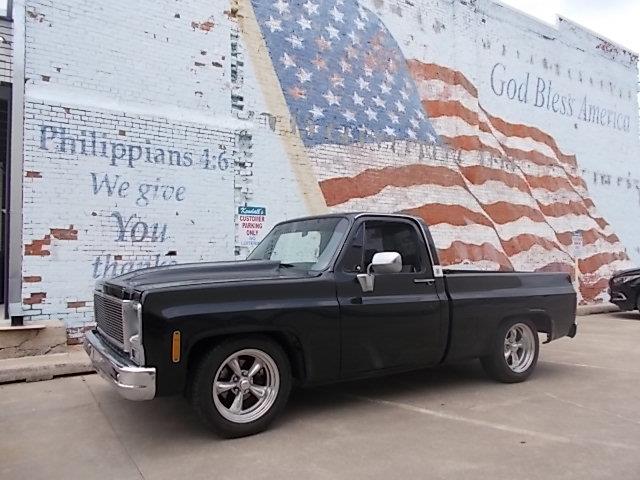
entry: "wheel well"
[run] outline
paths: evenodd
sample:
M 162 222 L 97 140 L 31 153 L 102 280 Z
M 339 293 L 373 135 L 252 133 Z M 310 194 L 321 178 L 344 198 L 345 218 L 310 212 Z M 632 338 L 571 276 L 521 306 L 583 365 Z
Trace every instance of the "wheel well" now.
M 547 315 L 539 314 L 535 314 L 530 318 L 536 326 L 538 332 L 546 333 L 546 334 L 551 336 L 553 328 L 551 320 Z
M 189 351 L 187 357 L 187 371 L 191 373 L 202 357 L 216 345 L 226 340 L 233 338 L 252 336 L 257 336 L 266 337 L 278 344 L 285 352 L 289 360 L 293 377 L 297 382 L 302 383 L 306 378 L 306 372 L 303 352 L 300 344 L 297 338 L 293 335 L 284 332 L 276 331 L 257 331 L 231 335 L 227 334 L 215 335 L 201 339 L 192 346 Z
M 553 326 L 550 317 L 543 312 L 531 312 L 531 313 L 516 315 L 507 317 L 503 319 L 502 323 L 509 321 L 520 319 L 524 319 L 532 321 L 536 327 L 539 333 L 544 333 L 551 337 L 553 330 Z

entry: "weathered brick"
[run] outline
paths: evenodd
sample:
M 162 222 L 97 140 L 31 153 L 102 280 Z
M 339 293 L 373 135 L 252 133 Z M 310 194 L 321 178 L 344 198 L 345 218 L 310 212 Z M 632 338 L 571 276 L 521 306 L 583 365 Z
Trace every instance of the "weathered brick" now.
M 28 305 L 41 304 L 47 296 L 47 293 L 43 292 L 37 292 L 35 293 L 31 293 L 29 297 L 27 298 L 23 298 L 23 304 Z
M 26 276 L 22 278 L 25 283 L 37 283 L 42 281 L 42 277 L 40 276 Z
M 67 308 L 71 309 L 75 309 L 83 307 L 85 307 L 87 303 L 86 301 L 75 301 L 73 302 L 67 302 Z

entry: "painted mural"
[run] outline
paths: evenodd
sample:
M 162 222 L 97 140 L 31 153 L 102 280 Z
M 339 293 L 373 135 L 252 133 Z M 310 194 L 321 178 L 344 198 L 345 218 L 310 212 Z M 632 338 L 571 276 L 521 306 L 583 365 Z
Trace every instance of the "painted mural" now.
M 74 16 L 65 5 L 28 0 L 27 11 L 23 202 L 22 269 L 19 296 L 10 303 L 13 312 L 35 321 L 63 319 L 74 342 L 93 324 L 93 286 L 96 281 L 150 266 L 244 258 L 276 221 L 333 211 L 411 212 L 429 222 L 443 263 L 453 268 L 566 272 L 574 277 L 582 303 L 607 301 L 607 281 L 612 272 L 640 263 L 640 231 L 634 219 L 640 206 L 640 174 L 637 107 L 637 55 L 608 47 L 598 36 L 564 19 L 556 26 L 545 25 L 489 0 L 210 0 L 129 2 L 118 0 L 95 16 L 95 1 L 73 0 Z M 103 48 L 107 33 L 111 48 Z
M 622 243 L 605 218 L 599 214 L 581 174 L 576 156 L 562 149 L 552 135 L 535 126 L 512 123 L 488 111 L 479 101 L 478 88 L 460 71 L 419 58 L 407 58 L 381 18 L 358 2 L 340 0 L 274 1 L 253 0 L 253 10 L 288 109 L 307 154 L 329 211 L 406 211 L 423 217 L 431 226 L 442 262 L 453 267 L 511 270 L 578 272 L 581 302 L 604 301 L 608 278 L 615 271 L 632 265 Z M 531 101 L 560 115 L 588 115 L 588 106 L 581 109 L 581 99 L 551 93 L 551 82 L 529 88 L 530 77 L 520 83 L 493 78 L 507 67 L 496 65 L 492 74 L 494 93 L 522 102 Z M 613 129 L 629 129 L 629 118 L 614 111 L 598 116 Z

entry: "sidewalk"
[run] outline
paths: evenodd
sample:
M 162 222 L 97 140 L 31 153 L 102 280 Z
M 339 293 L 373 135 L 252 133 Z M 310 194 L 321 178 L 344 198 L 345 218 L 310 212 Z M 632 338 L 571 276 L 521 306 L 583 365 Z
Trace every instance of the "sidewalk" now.
M 577 306 L 577 316 L 584 316 L 596 314 L 617 312 L 620 309 L 612 303 L 604 303 L 600 304 L 591 305 L 583 306 Z
M 24 357 L 0 360 L 0 383 L 23 381 L 31 382 L 51 379 L 58 376 L 93 372 L 93 368 L 87 355 L 81 346 L 69 346 L 66 353 L 51 354 L 45 355 Z

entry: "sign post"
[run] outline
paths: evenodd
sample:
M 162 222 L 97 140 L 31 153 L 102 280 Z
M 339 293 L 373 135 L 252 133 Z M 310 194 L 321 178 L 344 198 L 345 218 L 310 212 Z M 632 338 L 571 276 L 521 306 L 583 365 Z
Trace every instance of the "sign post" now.
M 580 284 L 579 276 L 580 278 L 579 259 L 582 254 L 583 246 L 583 235 L 581 229 L 572 233 L 572 246 L 574 261 L 574 287 L 577 293 L 579 292 Z

